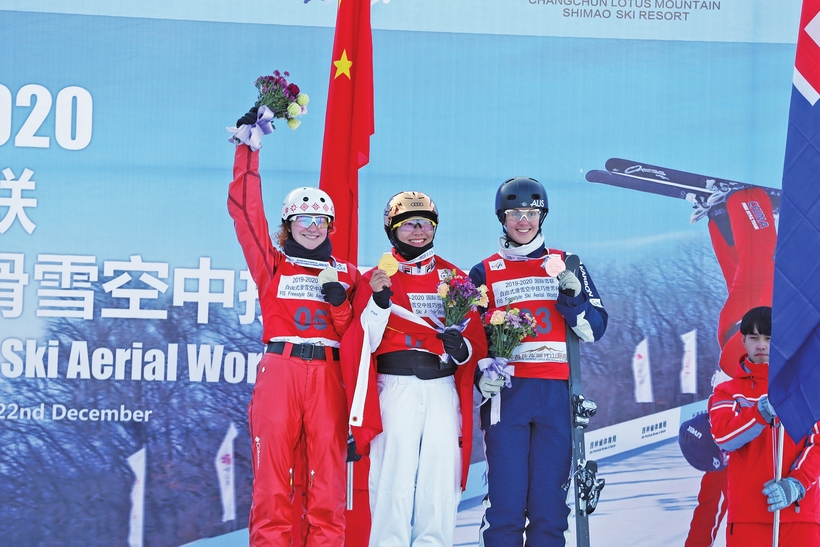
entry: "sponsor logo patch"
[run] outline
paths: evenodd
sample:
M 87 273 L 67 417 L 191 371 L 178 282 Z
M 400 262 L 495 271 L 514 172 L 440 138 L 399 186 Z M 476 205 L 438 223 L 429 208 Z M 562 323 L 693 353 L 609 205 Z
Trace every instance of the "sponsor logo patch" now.
M 489 262 L 490 270 L 492 271 L 496 271 L 503 270 L 506 268 L 504 259 L 499 259 Z

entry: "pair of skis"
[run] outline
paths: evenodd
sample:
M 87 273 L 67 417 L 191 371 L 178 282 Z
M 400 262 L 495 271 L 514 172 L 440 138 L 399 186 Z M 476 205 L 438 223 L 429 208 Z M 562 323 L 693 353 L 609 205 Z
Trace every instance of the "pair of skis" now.
M 566 345 L 567 349 L 567 361 L 569 365 L 569 389 L 572 453 L 572 481 L 574 485 L 576 516 L 576 543 L 578 547 L 590 547 L 590 541 L 588 517 L 596 508 L 600 493 L 605 484 L 605 480 L 597 477 L 597 462 L 586 460 L 585 452 L 584 429 L 589 425 L 589 419 L 597 412 L 597 405 L 582 395 L 579 339 L 571 327 L 567 325 Z M 565 267 L 578 276 L 580 261 L 578 255 L 568 255 L 565 259 Z
M 618 158 L 610 158 L 605 165 L 606 170 L 593 170 L 586 173 L 586 181 L 599 183 L 687 200 L 694 205 L 707 206 L 707 200 L 716 192 L 725 192 L 750 188 L 762 188 L 769 196 L 775 213 L 779 212 L 781 190 L 752 184 L 696 174 Z

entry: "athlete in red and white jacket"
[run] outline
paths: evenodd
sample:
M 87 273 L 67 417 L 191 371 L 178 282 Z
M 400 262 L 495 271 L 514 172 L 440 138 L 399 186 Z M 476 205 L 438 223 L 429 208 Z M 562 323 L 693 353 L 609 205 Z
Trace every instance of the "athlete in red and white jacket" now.
M 233 182 L 229 186 L 228 207 L 253 280 L 257 286 L 262 315 L 266 352 L 258 367 L 257 379 L 248 409 L 254 478 L 249 528 L 251 546 L 290 546 L 294 540 L 292 530 L 301 528 L 300 522 L 295 522 L 292 501 L 295 482 L 301 482 L 306 492 L 306 546 L 340 547 L 344 544 L 345 464 L 347 445 L 347 410 L 339 360 L 339 343 L 352 318 L 351 298 L 360 276 L 354 265 L 333 259 L 328 233 L 333 228 L 334 210 L 330 196 L 317 188 L 298 188 L 289 193 L 283 202 L 282 224 L 278 237 L 284 253 L 276 249 L 271 240 L 262 202 L 258 151 L 239 143 L 235 153 Z M 293 476 L 302 466 L 294 448 L 303 442 L 306 458 L 303 477 Z M 256 127 L 257 115 L 250 113 L 236 123 Z
M 710 402 L 709 413 L 712 434 L 720 448 L 730 453 L 728 460 L 728 492 L 727 547 L 767 546 L 772 545 L 773 510 L 780 509 L 780 545 L 820 546 L 820 497 L 816 483 L 820 473 L 820 424 L 816 424 L 803 439 L 795 442 L 785 433 L 781 480 L 775 483 L 777 418 L 775 410 L 768 401 L 768 362 L 771 327 L 771 307 L 757 307 L 744 314 L 740 327 L 741 340 L 748 354 L 738 363 L 733 379 L 717 385 Z
M 393 275 L 380 268 L 366 272 L 353 302 L 356 319 L 343 339 L 342 352 L 350 409 L 350 425 L 359 451 L 370 455 L 369 490 L 372 518 L 370 546 L 452 545 L 458 506 L 468 473 L 472 436 L 472 385 L 477 359 L 486 353 L 486 339 L 477 311 L 470 312 L 463 332 L 453 329 L 442 331 L 436 324 L 444 319 L 443 304 L 436 287 L 449 274 L 466 275 L 433 252 L 433 241 L 439 217 L 434 202 L 422 192 L 402 192 L 390 199 L 384 215 L 385 229 L 393 246 L 391 266 L 381 265 Z

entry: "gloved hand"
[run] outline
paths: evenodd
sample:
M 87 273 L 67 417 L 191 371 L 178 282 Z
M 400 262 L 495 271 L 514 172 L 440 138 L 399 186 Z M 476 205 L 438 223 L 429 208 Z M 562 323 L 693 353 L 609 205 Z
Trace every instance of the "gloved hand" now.
M 767 396 L 765 395 L 758 400 L 757 406 L 758 410 L 763 418 L 767 422 L 771 425 L 774 425 L 774 422 L 777 415 L 775 410 L 769 401 Z
M 580 295 L 582 288 L 580 282 L 573 272 L 569 270 L 565 270 L 557 276 L 559 284 L 559 291 L 567 296 L 574 297 Z
M 764 484 L 763 494 L 767 496 L 768 511 L 772 512 L 786 508 L 793 503 L 802 499 L 805 494 L 805 489 L 799 481 L 793 478 L 789 477 L 779 481 L 771 480 Z
M 236 125 L 237 128 L 243 125 L 251 125 L 257 122 L 258 114 L 257 116 L 258 107 L 254 106 L 245 114 L 237 120 Z
M 442 340 L 445 352 L 453 358 L 457 362 L 462 362 L 466 360 L 469 355 L 469 350 L 461 332 L 455 328 L 446 328 L 443 332 L 439 332 L 436 337 Z
M 347 299 L 347 295 L 343 285 L 338 282 L 326 282 L 321 287 L 321 293 L 325 301 L 335 307 L 342 305 Z
M 498 394 L 505 385 L 506 382 L 504 377 L 500 375 L 497 376 L 495 380 L 490 380 L 489 375 L 483 373 L 478 382 L 479 390 L 484 398 L 488 399 Z
M 357 446 L 354 438 L 352 434 L 349 434 L 347 441 L 347 453 L 346 462 L 357 462 L 363 457 L 357 453 Z
M 372 297 L 377 306 L 378 306 L 382 309 L 387 309 L 390 305 L 390 298 L 393 294 L 389 287 L 385 287 L 379 291 L 373 293 Z

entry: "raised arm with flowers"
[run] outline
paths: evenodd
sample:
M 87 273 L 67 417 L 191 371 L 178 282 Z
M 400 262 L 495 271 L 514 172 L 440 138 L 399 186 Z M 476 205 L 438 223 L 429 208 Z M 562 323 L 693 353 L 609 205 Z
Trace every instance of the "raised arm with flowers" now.
M 262 200 L 262 182 L 259 171 L 261 137 L 273 131 L 273 116 L 293 120 L 302 110 L 298 103 L 299 90 L 275 71 L 274 76 L 257 79 L 260 96 L 257 109 L 241 117 L 231 130 L 236 147 L 233 167 L 234 177 L 228 189 L 228 208 L 259 299 L 262 316 L 264 348 L 248 410 L 248 420 L 252 443 L 253 488 L 249 520 L 249 547 L 292 544 L 295 537 L 314 547 L 340 547 L 345 541 L 345 459 L 347 452 L 347 410 L 339 357 L 340 340 L 352 320 L 351 300 L 360 277 L 355 265 L 333 258 L 329 236 L 336 223 L 335 208 L 330 196 L 319 188 L 297 187 L 286 195 L 274 218 L 281 220 L 274 244 Z M 293 492 L 301 487 L 308 498 Z

